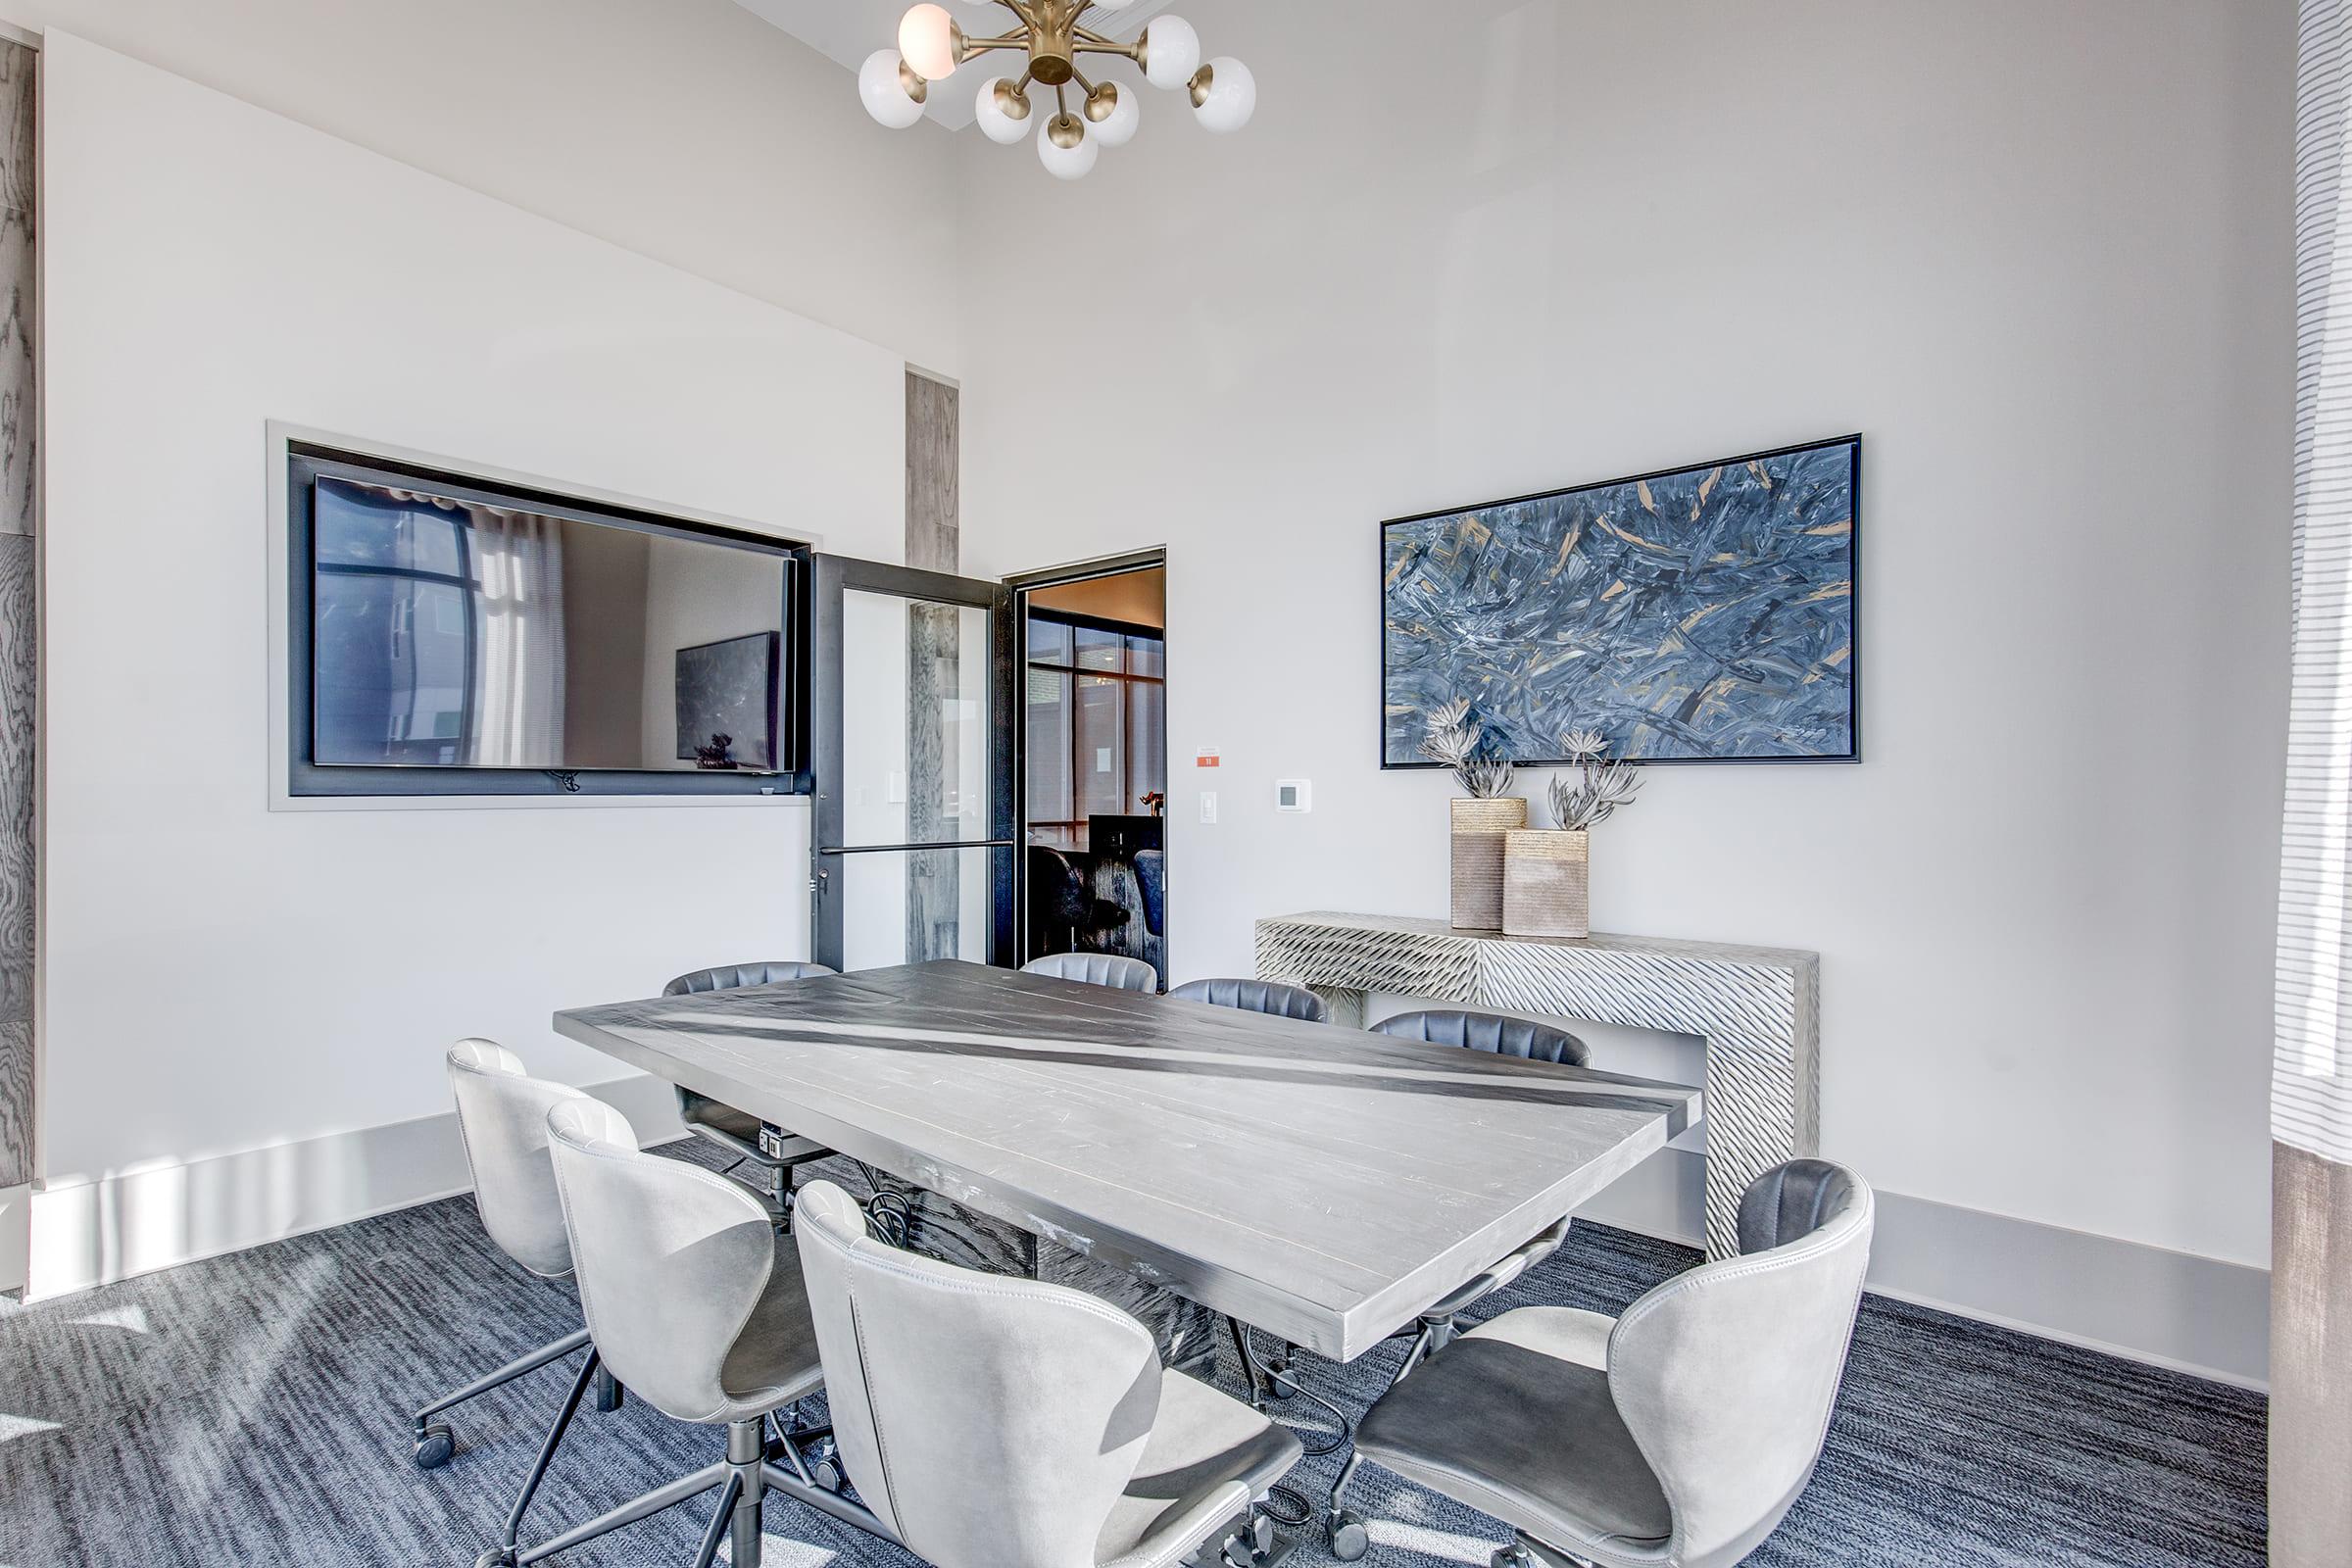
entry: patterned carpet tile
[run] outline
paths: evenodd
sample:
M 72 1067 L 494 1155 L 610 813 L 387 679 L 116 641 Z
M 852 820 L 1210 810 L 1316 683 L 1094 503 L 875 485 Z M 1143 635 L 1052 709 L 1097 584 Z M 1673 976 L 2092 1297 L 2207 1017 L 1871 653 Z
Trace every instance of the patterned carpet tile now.
M 104 1563 L 174 1568 L 346 1568 L 470 1563 L 496 1532 L 575 1362 L 548 1368 L 450 1414 L 461 1448 L 446 1468 L 419 1473 L 410 1461 L 409 1413 L 416 1403 L 579 1324 L 570 1289 L 527 1278 L 486 1242 L 467 1200 L 451 1200 L 28 1307 L 0 1298 L 0 1568 Z M 1809 1492 L 1749 1563 L 1768 1568 L 2249 1568 L 2264 1562 L 2264 1402 L 2260 1396 L 1874 1297 L 1867 1298 L 1827 1451 Z M 535 1506 L 525 1538 L 542 1537 L 719 1456 L 719 1433 L 673 1423 L 633 1399 L 618 1413 L 583 1415 Z M 1371 1521 L 1374 1562 L 1388 1568 L 1482 1563 L 1507 1533 L 1494 1521 L 1366 1465 L 1348 1497 Z M 1493 1304 L 1554 1302 L 1611 1311 L 1696 1259 L 1687 1249 L 1582 1224 L 1562 1251 Z M 907 1554 L 784 1500 L 767 1511 L 769 1561 L 799 1568 L 907 1564 Z M 710 1504 L 698 1501 L 561 1559 L 568 1567 L 687 1562 Z M 1301 1382 L 1353 1415 L 1384 1386 L 1402 1348 L 1393 1344 L 1347 1367 L 1303 1359 Z M 1341 1455 L 1303 1462 L 1292 1484 L 1320 1501 Z M 1332 1561 L 1315 1532 L 1293 1561 Z M 1313 1404 L 1292 1399 L 1283 1414 L 1311 1424 Z M 1233 1352 L 1221 1347 L 1226 1386 L 1236 1386 Z

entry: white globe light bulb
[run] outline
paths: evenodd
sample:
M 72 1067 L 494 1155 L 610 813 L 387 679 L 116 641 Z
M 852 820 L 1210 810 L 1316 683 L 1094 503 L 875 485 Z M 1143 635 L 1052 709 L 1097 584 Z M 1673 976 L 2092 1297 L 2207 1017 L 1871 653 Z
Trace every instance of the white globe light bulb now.
M 1152 85 L 1166 89 L 1174 89 L 1186 85 L 1200 64 L 1200 46 L 1198 33 L 1190 24 L 1176 16 L 1159 16 L 1149 23 L 1143 35 L 1147 76 Z
M 1014 119 L 1000 101 L 1000 90 L 1009 99 L 1013 82 L 999 76 L 983 83 L 976 100 L 976 118 L 978 125 L 989 139 L 1001 145 L 1011 145 L 1026 135 L 1029 118 Z
M 1250 121 L 1257 101 L 1253 75 L 1242 62 L 1232 57 L 1217 57 L 1202 68 L 1193 89 L 1196 116 L 1201 124 L 1212 132 L 1226 133 L 1242 129 Z
M 1057 177 L 1066 180 L 1076 180 L 1091 172 L 1099 158 L 1100 144 L 1093 136 L 1085 134 L 1084 124 L 1074 117 L 1054 117 L 1040 127 L 1037 139 L 1039 156 L 1046 169 Z M 1054 138 L 1055 124 L 1064 120 L 1078 127 L 1080 139 L 1067 148 L 1057 144 Z
M 923 103 L 910 94 L 901 74 L 902 58 L 897 50 L 883 49 L 868 55 L 858 75 L 860 98 L 870 116 L 881 124 L 893 129 L 909 127 L 923 116 Z
M 933 3 L 916 4 L 904 15 L 899 29 L 899 49 L 911 69 L 927 80 L 944 80 L 956 71 L 959 28 L 943 6 Z
M 1100 142 L 1103 148 L 1113 149 L 1124 146 L 1134 138 L 1140 123 L 1139 92 L 1113 87 L 1115 102 L 1108 116 L 1089 126 L 1089 139 Z

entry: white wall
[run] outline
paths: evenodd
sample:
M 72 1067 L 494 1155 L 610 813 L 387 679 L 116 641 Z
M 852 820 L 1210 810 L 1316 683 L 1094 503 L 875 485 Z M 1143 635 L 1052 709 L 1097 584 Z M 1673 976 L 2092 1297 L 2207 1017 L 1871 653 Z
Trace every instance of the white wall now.
M 1861 429 L 1865 434 L 1862 765 L 1652 769 L 1642 802 L 1595 835 L 1595 916 L 1611 930 L 1809 947 L 1824 953 L 1824 1146 L 1891 1192 L 2245 1263 L 2266 1260 L 2270 960 L 2287 641 L 2292 6 L 2285 0 L 1461 0 L 1434 26 L 1428 6 L 1362 0 L 1339 27 L 1323 8 L 1199 0 L 1187 10 L 1209 49 L 1248 59 L 1261 83 L 1257 122 L 1231 141 L 1202 134 L 1173 96 L 1151 95 L 1141 135 L 1074 187 L 1048 178 L 1026 148 L 964 147 L 965 562 L 990 573 L 1165 542 L 1169 552 L 1172 949 L 1181 977 L 1249 970 L 1252 918 L 1310 906 L 1433 913 L 1445 908 L 1445 778 L 1377 771 L 1379 519 Z M 1095 286 L 1050 359 L 1033 334 L 1069 296 L 1035 264 L 1055 235 L 1095 257 Z M 1314 813 L 1276 815 L 1273 779 L 1312 776 Z M 1200 826 L 1191 797 L 1203 777 L 1222 793 L 1222 825 Z M 1183 760 L 1219 746 L 1223 769 L 1197 776 Z
M 43 1039 L 33 1288 L 171 1261 L 200 1193 L 206 1218 L 273 1211 L 291 1190 L 348 1176 L 352 1206 L 414 1198 L 447 1181 L 432 1158 L 354 1175 L 333 1170 L 336 1135 L 446 1112 L 440 1052 L 460 1034 L 493 1034 L 559 1078 L 610 1079 L 614 1065 L 549 1033 L 552 1008 L 652 990 L 688 966 L 806 952 L 806 811 L 796 803 L 582 808 L 270 812 L 265 550 L 270 485 L 264 421 L 279 419 L 822 537 L 831 548 L 896 560 L 903 540 L 903 364 L 899 356 L 52 30 L 43 80 L 46 417 Z M 195 1177 L 128 1181 L 95 1199 L 89 1182 L 211 1161 Z M 247 1167 L 234 1156 L 262 1147 L 305 1153 Z
M 944 373 L 956 369 L 952 138 L 930 122 L 894 134 L 859 112 L 854 79 L 829 60 L 726 0 L 0 0 L 0 18 L 30 28 L 56 26 L 514 205 L 876 342 Z

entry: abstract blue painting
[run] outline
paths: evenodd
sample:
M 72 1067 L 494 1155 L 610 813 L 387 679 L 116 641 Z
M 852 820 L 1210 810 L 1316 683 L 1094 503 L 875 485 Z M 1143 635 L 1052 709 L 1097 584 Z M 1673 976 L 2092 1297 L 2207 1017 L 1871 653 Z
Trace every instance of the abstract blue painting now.
M 1456 698 L 1468 700 L 1497 755 L 1529 764 L 1562 760 L 1568 730 L 1599 730 L 1614 755 L 1644 760 L 1856 760 L 1857 756 L 1855 619 L 1860 437 L 1848 438 L 1383 524 L 1384 767 L 1425 765 L 1418 752 L 1429 712 Z

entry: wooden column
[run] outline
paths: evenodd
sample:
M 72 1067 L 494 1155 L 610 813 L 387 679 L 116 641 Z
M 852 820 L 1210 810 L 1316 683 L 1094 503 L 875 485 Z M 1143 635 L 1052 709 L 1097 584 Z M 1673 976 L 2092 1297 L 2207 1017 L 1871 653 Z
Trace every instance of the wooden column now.
M 953 755 L 943 705 L 958 688 L 958 611 L 947 606 L 917 605 L 909 607 L 907 751 L 909 843 L 961 837 L 961 824 L 943 811 Z M 909 368 L 906 378 L 906 564 L 952 573 L 959 566 L 957 389 Z M 915 853 L 907 857 L 906 954 L 909 962 L 959 956 L 960 865 L 956 852 Z M 969 788 L 979 781 L 956 781 Z
M 35 442 L 38 409 L 34 379 L 34 93 L 36 50 L 11 42 L 0 42 L 0 107 L 6 111 L 7 137 L 0 149 L 0 289 L 5 289 L 6 315 L 0 321 L 0 1189 L 28 1182 L 32 1173 L 33 1012 L 36 842 L 34 837 L 37 632 L 35 523 L 38 492 Z

